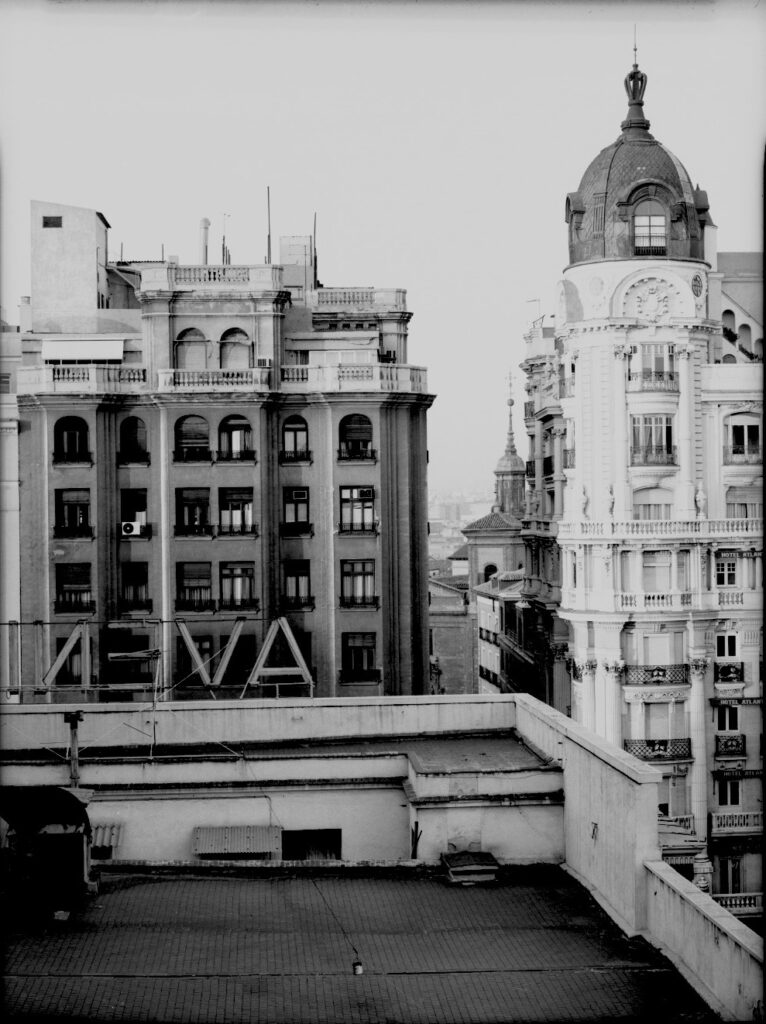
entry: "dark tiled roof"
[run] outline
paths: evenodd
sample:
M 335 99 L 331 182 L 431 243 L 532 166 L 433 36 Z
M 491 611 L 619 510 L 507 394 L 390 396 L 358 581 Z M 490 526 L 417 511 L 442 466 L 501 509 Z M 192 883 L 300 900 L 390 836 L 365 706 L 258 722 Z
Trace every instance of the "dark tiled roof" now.
M 468 576 L 454 576 L 447 574 L 428 578 L 428 582 L 462 592 L 467 591 L 469 586 Z
M 455 552 L 448 557 L 448 561 L 455 560 L 464 560 L 468 558 L 468 545 L 464 544 L 457 548 Z
M 521 525 L 519 521 L 512 516 L 501 512 L 493 511 L 487 515 L 473 522 L 462 528 L 462 533 L 487 530 L 499 530 L 520 529 Z

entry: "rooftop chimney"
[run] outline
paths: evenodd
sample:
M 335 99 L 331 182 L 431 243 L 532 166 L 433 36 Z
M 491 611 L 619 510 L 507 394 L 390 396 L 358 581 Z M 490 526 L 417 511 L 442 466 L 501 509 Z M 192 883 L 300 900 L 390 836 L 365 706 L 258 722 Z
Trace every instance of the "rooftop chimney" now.
M 211 221 L 207 218 L 202 218 L 200 222 L 200 263 L 203 265 L 207 265 L 208 261 L 208 234 Z

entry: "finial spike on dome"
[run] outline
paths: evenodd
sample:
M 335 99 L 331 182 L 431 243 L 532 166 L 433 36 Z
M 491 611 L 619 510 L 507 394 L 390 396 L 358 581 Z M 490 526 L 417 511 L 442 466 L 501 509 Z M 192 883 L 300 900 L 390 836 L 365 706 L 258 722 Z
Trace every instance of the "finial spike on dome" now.
M 634 63 L 632 69 L 627 75 L 624 82 L 629 104 L 627 118 L 620 124 L 624 133 L 630 132 L 630 138 L 647 138 L 650 123 L 643 115 L 643 100 L 647 83 L 647 75 L 639 69 L 637 61 L 637 47 L 634 39 Z
M 513 410 L 514 400 L 512 396 L 512 374 L 509 370 L 507 379 L 509 395 L 507 402 L 509 409 L 509 421 L 506 447 L 505 451 L 507 455 L 517 455 L 513 429 Z

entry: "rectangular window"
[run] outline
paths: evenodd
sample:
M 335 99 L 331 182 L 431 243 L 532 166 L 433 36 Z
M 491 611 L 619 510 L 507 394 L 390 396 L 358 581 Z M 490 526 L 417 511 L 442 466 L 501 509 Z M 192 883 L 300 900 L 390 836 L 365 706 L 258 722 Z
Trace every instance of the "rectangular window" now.
M 716 560 L 715 574 L 716 572 L 716 585 L 719 587 L 736 585 L 736 570 L 737 564 L 735 558 L 720 558 Z
M 254 606 L 254 563 L 239 563 L 223 563 L 220 568 L 220 604 L 222 608 L 250 608 Z
M 340 532 L 374 532 L 375 528 L 374 513 L 374 487 L 340 487 Z
M 79 639 L 74 645 L 57 675 L 55 680 L 56 686 L 82 686 L 82 639 Z M 67 641 L 67 637 L 56 637 L 56 656 L 60 654 Z M 92 655 L 92 637 L 88 638 Z
M 683 592 L 688 592 L 690 585 L 690 551 L 681 549 L 677 552 L 676 567 L 676 586 L 678 591 Z
M 645 592 L 654 593 L 667 593 L 671 588 L 671 551 L 644 551 L 643 556 L 643 588 Z
M 342 633 L 341 639 L 342 647 L 341 653 L 342 677 L 344 681 L 373 681 L 379 679 L 380 672 L 376 667 L 376 633 Z
M 649 215 L 635 215 L 634 220 L 634 236 L 635 254 L 640 255 L 661 255 L 665 253 L 666 239 L 665 217 L 661 214 L 651 214 Z
M 736 455 L 741 455 L 750 454 L 757 455 L 760 450 L 760 425 L 756 424 L 743 424 L 731 423 L 731 435 L 732 453 Z
M 121 522 L 137 522 L 144 526 L 146 525 L 147 515 L 147 489 L 122 489 L 120 493 Z
M 89 519 L 90 497 L 90 489 L 56 489 L 55 494 L 55 535 L 59 537 L 91 536 L 92 532 Z
M 313 598 L 311 594 L 310 573 L 310 560 L 291 560 L 285 562 L 283 567 L 284 579 L 284 589 L 283 594 L 285 606 L 289 608 L 313 608 Z
M 727 502 L 726 507 L 726 518 L 762 518 L 763 514 L 763 505 L 759 502 Z
M 722 893 L 732 893 L 734 894 L 742 892 L 742 882 L 741 859 L 738 857 L 720 857 L 720 882 L 719 891 Z
M 377 607 L 378 600 L 375 594 L 375 565 L 374 560 L 341 560 L 341 607 Z
M 44 215 L 42 218 L 42 228 L 61 228 L 63 225 L 62 216 Z
M 723 705 L 718 707 L 717 712 L 717 731 L 726 731 L 739 732 L 739 725 L 738 721 L 739 709 L 737 705 Z
M 718 804 L 722 807 L 735 807 L 740 805 L 740 780 L 736 779 L 719 779 L 718 784 Z
M 283 521 L 288 524 L 293 523 L 308 523 L 309 519 L 309 492 L 307 488 L 284 488 L 283 495 Z
M 212 526 L 210 520 L 210 505 L 209 488 L 177 488 L 176 493 L 176 522 L 175 531 L 176 535 L 212 535 Z
M 94 607 L 91 586 L 91 563 L 70 563 L 56 565 L 56 611 L 91 612 Z
M 148 562 L 128 562 L 121 565 L 121 605 L 124 610 L 151 610 L 151 603 L 148 597 Z
M 176 609 L 181 610 L 198 611 L 209 610 L 213 609 L 211 563 L 182 562 L 177 564 L 176 570 L 177 578 L 177 590 Z
M 219 533 L 224 534 L 249 534 L 254 532 L 253 515 L 253 488 L 224 488 L 219 490 Z
M 673 441 L 673 417 L 659 415 L 631 416 L 631 460 L 633 465 L 674 464 L 675 460 Z
M 634 520 L 669 520 L 671 517 L 671 505 L 664 503 L 646 503 L 634 505 L 633 516 Z
M 737 650 L 736 635 L 732 634 L 716 635 L 716 653 L 717 657 L 736 657 Z

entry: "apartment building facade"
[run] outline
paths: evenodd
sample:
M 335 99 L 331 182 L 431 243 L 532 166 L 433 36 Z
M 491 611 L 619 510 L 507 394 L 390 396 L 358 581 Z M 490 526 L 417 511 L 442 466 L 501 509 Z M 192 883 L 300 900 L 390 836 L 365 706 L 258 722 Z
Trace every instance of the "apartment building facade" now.
M 716 233 L 706 193 L 695 186 L 681 163 L 651 135 L 642 107 L 647 77 L 634 65 L 625 82 L 629 107 L 619 138 L 596 157 L 565 204 L 570 246 L 555 318 L 539 319 L 525 337 L 526 421 L 530 447 L 527 512 L 523 520 L 526 560 L 521 599 L 510 612 L 530 654 L 567 644 L 552 677 L 536 680 L 549 701 L 601 735 L 662 770 L 659 813 L 695 838 L 713 861 L 713 890 L 721 903 L 746 914 L 761 906 L 762 756 L 762 324 L 760 259 L 753 254 L 716 254 Z M 691 856 L 668 857 L 683 871 Z M 518 661 L 518 672 L 529 671 L 529 662 Z
M 35 201 L 32 205 L 32 296 L 25 306 L 18 387 L 23 579 L 15 686 L 24 701 L 178 699 L 213 692 L 249 697 L 305 692 L 305 678 L 286 671 L 297 664 L 286 633 L 291 634 L 310 673 L 314 696 L 409 694 L 428 691 L 426 412 L 431 403 L 424 370 L 407 362 L 409 312 L 401 289 L 325 288 L 318 282 L 312 238 L 282 238 L 280 265 L 208 265 L 206 223 L 202 222 L 200 264 L 108 259 L 108 222 L 96 211 Z M 284 673 L 258 678 L 252 672 L 270 625 L 279 619 L 290 628 L 277 634 L 270 658 Z

